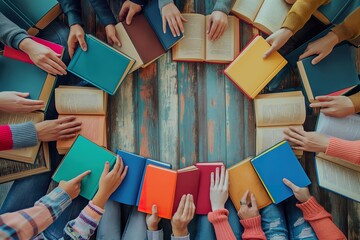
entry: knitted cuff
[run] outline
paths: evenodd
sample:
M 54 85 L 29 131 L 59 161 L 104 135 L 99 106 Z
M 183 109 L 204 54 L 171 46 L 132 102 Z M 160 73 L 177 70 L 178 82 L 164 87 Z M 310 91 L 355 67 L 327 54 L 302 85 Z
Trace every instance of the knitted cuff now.
M 22 41 L 27 38 L 31 38 L 30 37 L 25 31 L 20 31 L 19 33 L 14 36 L 16 37 L 13 37 L 12 43 L 12 47 L 19 50 L 19 46 Z
M 241 220 L 240 221 L 241 224 L 244 228 L 244 233 L 245 235 L 249 235 L 253 236 L 263 232 L 261 224 L 261 217 L 259 214 L 259 216 L 247 219 Z
M 302 210 L 304 217 L 305 220 L 311 220 L 322 212 L 324 211 L 326 212 L 324 208 L 319 204 L 313 196 L 311 196 L 311 198 L 307 201 L 303 203 L 297 203 L 296 206 Z M 330 217 L 332 216 L 329 213 Z
M 358 93 L 357 93 L 353 95 L 349 96 L 349 97 L 353 104 L 355 109 L 355 112 L 358 113 L 360 112 L 360 92 Z
M 22 148 L 27 147 L 34 146 L 38 144 L 37 134 L 36 129 L 34 123 L 30 122 L 26 122 L 26 123 L 10 125 L 10 127 L 12 134 L 13 144 L 13 148 Z
M 224 222 L 222 221 L 227 220 L 228 216 L 229 213 L 227 209 L 218 209 L 218 210 L 211 212 L 208 214 L 208 218 L 209 222 L 213 223 L 214 224 L 221 222 Z
M 330 137 L 329 144 L 326 150 L 325 154 L 331 156 L 343 159 L 350 162 L 357 164 L 360 164 L 360 141 L 350 141 L 337 138 L 333 137 Z
M 56 187 L 56 188 L 36 202 L 35 205 L 43 205 L 47 207 L 51 213 L 55 220 L 58 216 L 60 216 L 63 211 L 70 205 L 72 201 L 69 195 L 64 190 L 59 187 Z
M 161 13 L 162 8 L 166 5 L 170 3 L 173 3 L 173 0 L 159 0 L 159 8 Z

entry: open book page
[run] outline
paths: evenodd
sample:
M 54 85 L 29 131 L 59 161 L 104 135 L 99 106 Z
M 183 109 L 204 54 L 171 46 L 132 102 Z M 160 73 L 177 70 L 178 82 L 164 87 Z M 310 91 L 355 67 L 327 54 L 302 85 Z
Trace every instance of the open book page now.
M 257 96 L 254 101 L 255 109 L 256 123 L 257 127 L 266 126 L 273 126 L 296 125 L 300 125 L 304 123 L 306 116 L 306 110 L 304 97 L 300 91 L 295 92 L 278 93 L 268 94 L 264 94 Z
M 183 17 L 188 20 L 184 25 L 184 38 L 177 44 L 173 47 L 173 60 L 182 60 L 205 61 L 205 37 L 206 29 L 205 20 L 205 16 L 200 14 L 183 14 Z
M 292 6 L 288 4 L 283 0 L 264 0 L 264 2 L 254 21 L 254 26 L 255 26 L 264 32 L 268 34 L 270 34 L 280 29 L 291 7 Z
M 320 186 L 328 189 L 345 196 L 353 199 L 360 202 L 360 172 L 342 166 L 323 159 L 316 157 L 316 165 L 318 180 Z
M 231 11 L 233 14 L 238 16 L 244 20 L 248 22 L 253 22 L 255 19 L 260 9 L 262 4 L 263 4 L 264 0 L 237 0 L 234 5 Z
M 107 104 L 107 94 L 103 91 L 96 88 L 84 87 L 67 87 L 61 86 L 55 89 L 55 103 L 56 109 L 59 114 L 93 114 L 97 115 L 102 114 L 103 116 L 106 112 Z
M 276 127 L 257 127 L 256 130 L 256 155 L 260 154 L 262 152 L 278 143 L 283 140 L 284 140 L 284 130 L 291 126 L 278 126 Z M 300 156 L 303 154 L 303 151 L 298 150 L 294 150 L 295 155 Z M 292 127 L 303 130 L 303 126 L 301 125 L 293 125 Z
M 348 161 L 338 158 L 326 155 L 325 153 L 319 153 L 315 156 L 318 158 L 321 158 L 328 161 L 332 162 L 336 164 L 344 166 L 344 167 L 352 169 L 358 172 L 360 172 L 360 165 L 356 164 L 352 162 Z
M 320 113 L 318 119 L 317 125 L 316 127 L 316 131 L 326 135 L 335 137 L 351 141 L 360 140 L 360 115 L 355 114 L 344 118 L 340 118 L 330 117 Z
M 130 71 L 131 72 L 135 71 L 143 65 L 141 58 L 132 42 L 124 27 L 123 28 L 123 23 L 120 22 L 115 26 L 116 30 L 116 34 L 118 38 L 121 42 L 121 47 L 119 47 L 115 44 L 112 46 L 116 49 L 127 55 L 135 60 L 135 62 Z
M 211 62 L 223 62 L 225 63 L 233 61 L 236 56 L 238 55 L 239 51 L 239 19 L 233 16 L 228 16 L 228 27 L 220 38 L 215 41 L 210 41 L 206 35 L 206 61 Z M 210 21 L 210 15 L 206 16 L 206 21 Z

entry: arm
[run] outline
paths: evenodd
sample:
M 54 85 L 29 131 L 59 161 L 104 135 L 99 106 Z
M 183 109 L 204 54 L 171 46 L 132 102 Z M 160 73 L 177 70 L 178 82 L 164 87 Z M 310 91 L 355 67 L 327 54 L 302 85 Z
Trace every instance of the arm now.
M 215 231 L 216 237 L 216 239 L 223 240 L 234 240 L 236 239 L 234 234 L 228 221 L 228 215 L 229 211 L 224 208 L 222 209 L 218 209 L 208 214 L 208 219 L 213 225 Z
M 325 154 L 331 156 L 340 158 L 356 164 L 360 165 L 360 141 L 349 141 L 333 137 L 330 137 L 329 143 L 326 149 Z
M 116 20 L 107 2 L 108 1 L 100 0 L 90 0 L 90 2 L 101 22 L 104 26 L 106 26 L 110 24 L 116 24 Z
M 4 150 L 29 147 L 37 145 L 38 142 L 37 133 L 34 123 L 30 122 L 25 122 L 27 123 L 8 125 L 4 125 L 0 126 L 0 151 Z
M 22 40 L 29 37 L 26 31 L 22 29 L 15 24 L 6 17 L 0 12 L 0 41 L 6 45 L 13 47 L 11 48 L 19 49 L 19 45 Z
M 350 14 L 344 21 L 344 22 L 334 27 L 332 30 L 337 36 L 338 38 L 338 42 L 340 42 L 344 40 L 348 40 L 353 39 L 360 35 L 360 27 L 359 29 L 360 23 L 360 7 L 358 7 L 355 11 Z
M 65 0 L 58 0 L 64 13 L 65 13 L 68 19 L 69 26 L 75 25 L 76 24 L 83 25 L 82 19 L 81 16 L 81 1 Z

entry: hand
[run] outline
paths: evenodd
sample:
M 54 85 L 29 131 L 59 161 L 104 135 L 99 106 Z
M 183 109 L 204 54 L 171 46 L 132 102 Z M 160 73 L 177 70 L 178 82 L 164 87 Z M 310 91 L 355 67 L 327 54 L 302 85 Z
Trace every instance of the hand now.
M 284 139 L 294 144 L 293 149 L 311 152 L 325 152 L 329 144 L 329 137 L 319 133 L 315 132 L 305 132 L 304 130 L 295 128 L 294 127 L 290 127 L 284 131 L 285 136 Z
M 213 211 L 220 209 L 224 209 L 225 203 L 226 202 L 228 198 L 228 194 L 229 180 L 228 172 L 227 170 L 225 174 L 225 166 L 221 166 L 221 173 L 219 178 L 219 168 L 216 168 L 215 179 L 214 178 L 214 174 L 212 171 L 210 182 L 211 180 L 210 189 L 210 198 L 212 210 Z
M 241 200 L 241 206 L 238 212 L 238 215 L 241 220 L 243 220 L 256 217 L 260 215 L 259 212 L 257 205 L 256 199 L 253 193 L 251 193 L 250 200 L 251 201 L 248 201 L 248 197 L 249 191 L 246 191 Z
M 121 43 L 119 39 L 117 38 L 115 26 L 112 24 L 110 24 L 105 27 L 105 28 L 107 39 L 108 44 L 112 45 L 116 44 L 119 47 L 121 47 Z
M 300 54 L 299 60 L 314 55 L 319 55 L 313 59 L 312 62 L 313 65 L 317 64 L 329 54 L 330 54 L 335 45 L 339 42 L 339 39 L 335 33 L 331 32 L 330 31 L 327 35 L 313 42 L 309 43 L 305 51 L 301 56 Z
M 207 21 L 207 24 L 206 31 L 208 35 L 209 40 L 214 41 L 218 39 L 222 36 L 226 29 L 228 25 L 228 21 L 227 14 L 223 13 L 225 12 L 217 11 L 213 11 L 210 17 L 209 21 Z
M 269 50 L 268 51 L 264 53 L 263 57 L 264 59 L 271 55 L 271 53 L 272 53 L 278 50 L 282 47 L 283 47 L 293 34 L 294 33 L 290 30 L 286 28 L 282 28 L 278 30 L 270 35 L 266 40 L 271 46 Z
M 285 178 L 283 179 L 283 183 L 287 186 L 292 190 L 294 194 L 296 199 L 300 202 L 302 203 L 308 201 L 311 197 L 309 190 L 307 187 L 301 188 L 292 183 L 291 181 Z
M 0 92 L 0 110 L 5 112 L 16 113 L 27 113 L 39 110 L 45 106 L 44 102 L 41 100 L 36 100 L 26 99 L 29 95 L 29 93 L 23 93 L 11 91 L 2 91 L 4 92 Z
M 133 3 L 132 1 L 128 0 L 124 2 L 119 13 L 119 21 L 124 21 L 124 20 L 126 16 L 126 24 L 129 25 L 131 24 L 132 19 L 136 13 L 140 12 L 142 8 L 139 4 Z
M 164 35 L 166 32 L 166 22 L 167 22 L 172 33 L 174 37 L 179 36 L 180 36 L 180 30 L 182 34 L 183 32 L 184 34 L 184 30 L 183 23 L 181 22 L 186 22 L 187 20 L 183 17 L 178 9 L 173 2 L 171 2 L 164 6 L 161 10 L 163 29 Z
M 320 111 L 321 112 L 326 115 L 329 116 L 341 118 L 351 115 L 355 114 L 355 108 L 352 101 L 348 97 L 344 96 L 319 96 L 315 98 L 320 102 L 312 103 L 311 102 L 310 107 L 315 108 L 321 108 Z
M 171 220 L 172 230 L 175 237 L 187 236 L 188 234 L 188 229 L 187 227 L 189 223 L 193 218 L 195 213 L 195 205 L 193 202 L 193 196 L 190 194 L 186 194 L 188 195 L 183 195 L 179 204 L 178 208 L 176 212 L 173 216 Z
M 34 124 L 37 132 L 37 136 L 39 141 L 47 142 L 54 141 L 61 139 L 67 139 L 75 137 L 77 132 L 79 132 L 81 128 L 80 129 L 81 122 L 78 122 L 74 121 L 76 117 L 70 116 L 69 117 L 65 117 L 60 119 L 52 120 L 48 120 L 38 123 Z
M 161 218 L 158 217 L 157 207 L 158 206 L 154 205 L 152 207 L 152 214 L 147 214 L 146 218 L 146 222 L 148 230 L 153 231 L 157 231 L 158 229 L 158 225 L 161 219 Z
M 62 189 L 69 195 L 72 200 L 76 198 L 80 193 L 81 187 L 81 182 L 85 177 L 91 173 L 91 171 L 89 170 L 68 181 L 60 181 L 58 187 Z
M 60 60 L 61 55 L 56 53 L 50 48 L 38 43 L 34 41 L 30 38 L 26 38 L 19 43 L 19 48 L 27 54 L 34 63 L 38 67 L 47 72 L 54 75 L 67 75 L 66 69 L 66 65 Z
M 125 168 L 122 160 L 120 156 L 117 156 L 117 159 L 115 164 L 112 170 L 110 172 L 110 163 L 108 162 L 105 163 L 104 169 L 100 178 L 99 183 L 99 187 L 98 191 L 92 200 L 95 205 L 103 209 L 107 201 L 111 195 L 120 185 L 126 176 L 128 169 L 127 165 Z
M 82 48 L 83 51 L 87 51 L 87 45 L 85 39 L 85 33 L 81 25 L 77 24 L 75 24 L 70 27 L 70 31 L 68 39 L 68 49 L 70 57 L 71 58 L 72 58 L 78 45 Z

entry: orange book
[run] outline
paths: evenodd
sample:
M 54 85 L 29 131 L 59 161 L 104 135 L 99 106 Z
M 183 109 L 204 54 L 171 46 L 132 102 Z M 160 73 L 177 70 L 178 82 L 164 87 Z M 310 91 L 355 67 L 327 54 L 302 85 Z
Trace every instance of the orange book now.
M 66 154 L 74 142 L 78 134 L 80 134 L 99 145 L 107 148 L 107 127 L 106 120 L 107 98 L 107 94 L 103 91 L 96 88 L 87 87 L 65 86 L 61 86 L 55 90 L 55 105 L 59 115 L 59 119 L 69 116 L 75 116 L 76 120 L 82 123 L 80 131 L 76 135 L 76 136 L 70 139 L 57 140 L 57 149 L 60 154 Z

